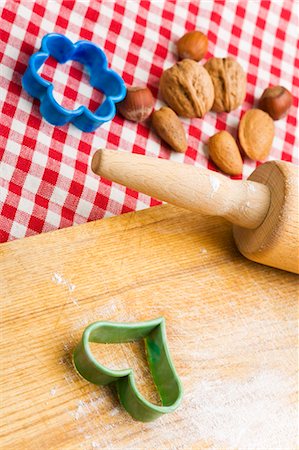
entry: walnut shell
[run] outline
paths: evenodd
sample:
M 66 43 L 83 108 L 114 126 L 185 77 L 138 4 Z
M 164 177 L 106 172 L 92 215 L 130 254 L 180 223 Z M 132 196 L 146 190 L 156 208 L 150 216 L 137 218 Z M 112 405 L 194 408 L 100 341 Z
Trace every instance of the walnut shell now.
M 217 112 L 229 112 L 240 106 L 244 101 L 246 94 L 246 75 L 239 63 L 231 57 L 225 58 L 211 58 L 206 62 L 204 66 L 211 76 L 213 82 L 215 94 L 215 100 L 211 110 Z
M 214 90 L 212 81 L 207 71 L 200 65 L 194 61 L 189 59 L 184 59 L 173 66 L 164 72 L 160 80 L 160 91 L 165 102 L 180 116 L 191 118 L 197 117 L 201 118 L 207 112 L 211 109 L 214 101 Z
M 257 109 L 251 109 L 244 114 L 240 122 L 238 133 L 240 144 L 247 156 L 253 160 L 259 160 L 263 161 L 269 155 L 274 137 L 275 131 L 274 122 L 270 116 L 264 111 Z

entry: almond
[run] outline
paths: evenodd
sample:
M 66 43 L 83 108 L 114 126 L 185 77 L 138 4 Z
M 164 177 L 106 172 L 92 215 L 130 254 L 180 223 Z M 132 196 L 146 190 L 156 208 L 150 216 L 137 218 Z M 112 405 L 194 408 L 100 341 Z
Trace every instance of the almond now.
M 238 132 L 240 144 L 246 155 L 253 160 L 258 160 L 262 161 L 266 159 L 270 152 L 275 132 L 273 119 L 265 112 L 259 109 L 251 109 L 244 114 L 240 122 Z
M 158 135 L 166 142 L 167 142 L 172 149 L 178 152 L 185 152 L 187 148 L 187 143 L 185 131 L 182 124 L 177 116 L 173 110 L 167 107 L 162 107 L 161 109 L 153 112 L 152 115 L 152 125 Z
M 226 131 L 221 131 L 210 137 L 208 142 L 209 156 L 218 167 L 220 169 L 224 172 L 230 175 L 237 175 L 242 173 L 243 163 L 238 147 L 234 139 L 231 134 Z

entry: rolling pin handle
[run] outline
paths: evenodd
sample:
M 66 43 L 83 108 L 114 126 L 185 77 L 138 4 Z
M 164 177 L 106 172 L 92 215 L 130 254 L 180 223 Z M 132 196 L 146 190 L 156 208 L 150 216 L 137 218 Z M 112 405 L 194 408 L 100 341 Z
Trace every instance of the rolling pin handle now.
M 240 226 L 253 229 L 259 226 L 266 216 L 270 203 L 270 192 L 267 186 L 251 181 L 231 180 L 225 176 L 207 169 L 156 158 L 105 149 L 100 149 L 94 155 L 92 161 L 92 171 L 98 175 L 153 197 L 180 207 L 199 212 L 203 214 L 221 216 L 233 223 Z

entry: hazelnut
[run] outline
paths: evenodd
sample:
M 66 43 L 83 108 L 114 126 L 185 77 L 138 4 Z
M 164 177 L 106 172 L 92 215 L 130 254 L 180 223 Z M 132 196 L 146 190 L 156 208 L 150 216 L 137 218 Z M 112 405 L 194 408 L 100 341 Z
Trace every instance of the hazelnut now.
M 274 137 L 275 130 L 272 118 L 265 112 L 259 109 L 251 109 L 244 114 L 240 122 L 238 132 L 240 144 L 246 155 L 253 160 L 264 160 L 269 155 Z
M 135 122 L 139 122 L 143 121 L 149 117 L 153 109 L 155 100 L 149 88 L 145 87 L 128 87 L 126 97 L 121 102 L 117 104 L 117 108 L 123 117 L 127 119 Z
M 200 61 L 205 55 L 207 51 L 208 47 L 208 40 L 207 36 L 200 32 L 195 30 L 187 33 L 179 39 L 177 43 L 177 47 L 179 59 L 184 59 L 188 58 L 196 61 Z
M 152 115 L 152 125 L 158 135 L 172 147 L 172 149 L 178 152 L 185 152 L 187 148 L 187 143 L 185 131 L 182 124 L 179 119 L 173 110 L 167 107 L 162 107 L 161 109 L 153 112 Z
M 237 108 L 243 103 L 246 93 L 246 75 L 239 63 L 231 57 L 225 58 L 211 58 L 206 62 L 204 66 L 211 76 L 213 82 L 215 94 L 215 100 L 211 110 L 217 112 L 229 112 Z
M 192 118 L 197 117 L 203 117 L 205 113 L 209 111 L 213 104 L 214 100 L 214 90 L 212 81 L 208 73 L 204 67 L 189 59 L 184 59 L 173 66 L 164 72 L 160 80 L 160 88 L 161 94 L 166 103 L 180 116 Z
M 265 89 L 259 101 L 258 108 L 266 112 L 271 116 L 273 120 L 278 120 L 282 118 L 287 115 L 288 111 L 292 104 L 293 100 L 292 94 L 285 88 L 281 86 L 277 86 L 271 87 Z
M 237 175 L 242 173 L 243 166 L 243 162 L 237 145 L 235 140 L 229 132 L 225 131 L 221 131 L 209 138 L 208 144 L 209 156 L 218 167 L 224 172 L 230 175 Z

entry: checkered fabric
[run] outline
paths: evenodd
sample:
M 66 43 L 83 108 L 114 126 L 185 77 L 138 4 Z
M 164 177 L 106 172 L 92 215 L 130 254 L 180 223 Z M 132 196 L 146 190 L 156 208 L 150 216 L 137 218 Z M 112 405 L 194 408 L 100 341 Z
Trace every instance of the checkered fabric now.
M 0 233 L 2 242 L 156 205 L 159 201 L 95 176 L 90 169 L 90 158 L 97 148 L 104 147 L 159 157 L 216 169 L 206 155 L 206 144 L 209 136 L 220 130 L 226 129 L 236 136 L 237 127 L 242 113 L 255 105 L 264 89 L 270 85 L 283 85 L 295 94 L 294 103 L 287 118 L 275 122 L 275 138 L 269 159 L 281 159 L 298 163 L 298 142 L 295 137 L 299 79 L 298 38 L 298 3 L 291 1 L 163 1 L 95 1 L 1 1 L 1 76 L 0 197 Z M 146 123 L 138 124 L 127 121 L 118 116 L 92 133 L 83 133 L 72 125 L 54 127 L 42 119 L 39 110 L 39 102 L 30 97 L 21 87 L 21 78 L 27 66 L 29 57 L 40 48 L 42 36 L 50 32 L 63 33 L 74 42 L 81 39 L 90 40 L 105 50 L 111 68 L 120 74 L 128 85 L 148 84 L 157 100 L 156 108 L 164 104 L 158 96 L 158 85 L 162 72 L 176 62 L 176 41 L 186 32 L 196 28 L 207 34 L 209 41 L 208 57 L 233 55 L 247 72 L 247 94 L 243 106 L 228 114 L 209 113 L 202 119 L 182 120 L 190 143 L 186 154 L 178 154 L 170 151 L 151 130 Z M 101 99 L 101 94 L 89 86 L 87 77 L 78 63 L 59 65 L 50 57 L 42 68 L 43 75 L 54 83 L 56 98 L 70 109 L 85 104 L 94 110 Z M 243 177 L 248 176 L 256 166 L 255 162 L 245 159 Z

